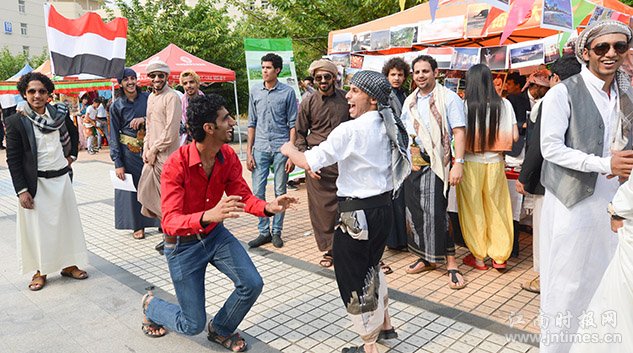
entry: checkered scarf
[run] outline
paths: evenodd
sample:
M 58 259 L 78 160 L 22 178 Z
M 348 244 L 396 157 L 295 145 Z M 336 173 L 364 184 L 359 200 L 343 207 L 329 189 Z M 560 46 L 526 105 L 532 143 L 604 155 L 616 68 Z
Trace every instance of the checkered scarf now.
M 354 85 L 370 96 L 378 101 L 378 111 L 382 119 L 385 126 L 387 135 L 392 145 L 392 154 L 391 163 L 394 198 L 396 198 L 402 184 L 411 171 L 411 164 L 407 153 L 408 145 L 408 136 L 405 128 L 400 119 L 395 117 L 389 104 L 389 96 L 391 92 L 391 87 L 384 75 L 377 72 L 364 70 L 356 73 L 351 79 L 350 84 Z
M 22 113 L 26 117 L 30 120 L 33 126 L 38 128 L 44 135 L 58 130 L 60 134 L 60 141 L 62 145 L 65 157 L 69 157 L 71 149 L 69 132 L 65 124 L 65 120 L 68 113 L 68 109 L 66 105 L 60 103 L 54 106 L 50 104 L 46 104 L 46 110 L 52 118 L 52 122 L 48 121 L 45 114 L 41 115 L 38 114 L 32 110 L 29 104 L 26 104 Z

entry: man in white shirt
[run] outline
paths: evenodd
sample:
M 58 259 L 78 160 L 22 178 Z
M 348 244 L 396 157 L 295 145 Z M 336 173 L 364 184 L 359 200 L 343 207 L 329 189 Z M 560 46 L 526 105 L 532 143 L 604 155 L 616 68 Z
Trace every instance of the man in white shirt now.
M 583 64 L 582 71 L 552 88 L 545 96 L 542 103 L 541 150 L 545 161 L 542 168 L 541 181 L 545 188 L 542 210 L 540 248 L 542 336 L 541 353 L 569 352 L 570 344 L 571 337 L 565 337 L 565 333 L 575 333 L 581 323 L 587 323 L 587 307 L 614 253 L 619 239 L 610 232 L 610 219 L 606 210 L 619 185 L 617 177 L 628 177 L 633 166 L 633 153 L 630 149 L 630 124 L 622 117 L 632 113 L 630 80 L 625 80 L 618 71 L 630 47 L 632 33 L 629 27 L 617 21 L 608 20 L 596 23 L 586 28 L 579 36 L 576 46 L 576 55 Z M 571 316 L 571 325 L 555 325 L 564 317 Z
M 361 336 L 364 346 L 344 348 L 343 353 L 378 353 L 376 340 L 397 338 L 397 334 L 391 324 L 387 308 L 388 304 L 386 278 L 379 265 L 393 220 L 393 213 L 391 209 L 392 191 L 398 189 L 410 171 L 410 165 L 406 156 L 392 164 L 392 160 L 405 148 L 397 138 L 398 131 L 405 127 L 397 127 L 388 104 L 391 88 L 385 77 L 379 73 L 371 71 L 358 71 L 351 80 L 350 90 L 346 95 L 352 120 L 343 123 L 333 130 L 325 141 L 305 152 L 301 152 L 291 143 L 284 144 L 281 150 L 293 163 L 305 169 L 310 176 L 319 179 L 318 171 L 322 168 L 338 162 L 339 176 L 336 183 L 338 189 L 340 220 L 335 232 L 333 243 L 333 253 L 336 278 L 341 296 L 353 324 L 353 330 Z

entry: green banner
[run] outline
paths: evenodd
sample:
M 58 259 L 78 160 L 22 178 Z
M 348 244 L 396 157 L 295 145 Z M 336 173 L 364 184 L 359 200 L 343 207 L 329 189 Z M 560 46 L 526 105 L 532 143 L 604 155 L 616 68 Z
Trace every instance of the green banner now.
M 293 88 L 295 92 L 298 101 L 302 100 L 299 89 L 292 46 L 292 40 L 289 38 L 269 38 L 265 39 L 245 38 L 244 43 L 249 89 L 263 84 L 261 69 L 261 57 L 268 53 L 274 53 L 282 57 L 283 61 L 283 66 L 278 76 L 279 81 Z

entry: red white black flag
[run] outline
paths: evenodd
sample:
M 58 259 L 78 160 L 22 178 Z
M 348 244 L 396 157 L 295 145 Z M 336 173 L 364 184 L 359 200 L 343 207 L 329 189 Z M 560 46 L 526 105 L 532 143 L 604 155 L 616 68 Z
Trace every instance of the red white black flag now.
M 126 39 L 128 22 L 126 18 L 117 18 L 105 24 L 98 14 L 89 12 L 77 19 L 68 19 L 59 14 L 52 5 L 47 3 L 44 6 L 48 44 L 51 60 L 51 67 L 53 75 L 64 76 L 82 74 L 91 74 L 109 78 L 118 77 L 125 67 Z

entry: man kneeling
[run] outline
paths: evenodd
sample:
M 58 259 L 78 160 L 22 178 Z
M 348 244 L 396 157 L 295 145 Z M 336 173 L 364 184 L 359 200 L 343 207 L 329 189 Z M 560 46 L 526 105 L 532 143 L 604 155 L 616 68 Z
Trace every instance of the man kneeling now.
M 208 325 L 208 339 L 234 352 L 241 352 L 247 350 L 247 343 L 235 331 L 262 291 L 263 281 L 247 253 L 239 242 L 222 223 L 225 219 L 238 217 L 242 211 L 259 217 L 268 216 L 286 210 L 289 205 L 296 202 L 295 198 L 283 195 L 268 203 L 255 197 L 242 177 L 242 167 L 236 152 L 225 143 L 232 141 L 235 122 L 227 110 L 225 100 L 219 95 L 212 94 L 191 98 L 187 112 L 189 127 L 194 143 L 182 146 L 168 158 L 163 169 L 161 187 L 162 227 L 165 233 L 165 254 L 178 301 L 178 305 L 153 297 L 151 292 L 143 297 L 143 309 L 145 316 L 143 331 L 147 336 L 160 337 L 166 333 L 165 328 L 188 335 L 195 335 L 203 331 L 206 321 L 204 280 L 207 264 L 211 264 L 235 283 L 235 290 Z

